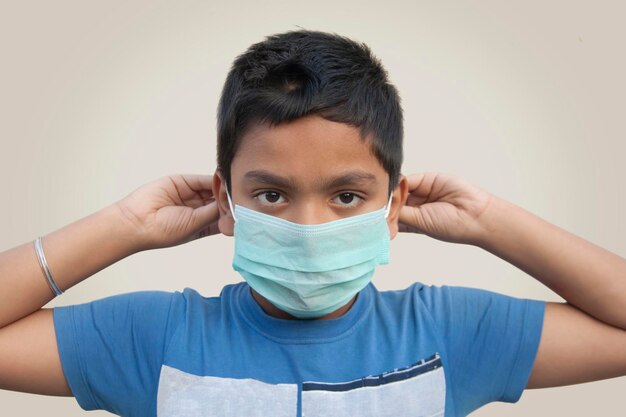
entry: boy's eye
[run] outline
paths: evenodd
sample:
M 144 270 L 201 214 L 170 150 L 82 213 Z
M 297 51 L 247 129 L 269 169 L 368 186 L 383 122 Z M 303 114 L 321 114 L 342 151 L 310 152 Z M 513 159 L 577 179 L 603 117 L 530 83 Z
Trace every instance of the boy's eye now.
M 282 198 L 284 199 L 285 198 L 280 195 L 280 193 L 273 191 L 267 191 L 259 193 L 255 197 L 264 205 L 274 205 L 284 201 L 279 201 L 281 197 Z
M 358 200 L 362 200 L 362 198 L 353 193 L 347 192 L 339 194 L 337 197 L 336 196 L 334 201 L 337 201 L 339 205 L 341 205 L 345 207 L 355 207 L 361 202 Z

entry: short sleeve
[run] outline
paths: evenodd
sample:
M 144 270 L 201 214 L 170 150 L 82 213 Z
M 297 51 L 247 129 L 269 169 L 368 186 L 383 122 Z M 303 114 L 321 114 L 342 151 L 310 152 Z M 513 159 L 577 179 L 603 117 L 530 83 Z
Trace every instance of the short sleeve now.
M 545 301 L 517 298 L 481 289 L 452 286 L 423 286 L 420 290 L 423 301 L 430 311 L 446 347 L 452 392 L 459 415 L 466 415 L 487 403 L 497 401 L 514 403 L 518 401 L 527 384 L 539 345 L 543 324 Z
M 72 392 L 80 406 L 86 410 L 106 410 L 120 416 L 138 416 L 155 415 L 156 394 L 159 375 L 165 348 L 174 327 L 170 315 L 177 294 L 161 291 L 140 291 L 116 295 L 81 304 L 57 307 L 52 311 L 59 353 L 64 373 Z

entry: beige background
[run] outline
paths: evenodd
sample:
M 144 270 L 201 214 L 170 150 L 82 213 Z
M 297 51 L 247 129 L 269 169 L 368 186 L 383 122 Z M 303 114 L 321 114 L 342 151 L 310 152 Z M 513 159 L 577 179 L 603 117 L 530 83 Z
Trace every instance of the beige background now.
M 321 1 L 297 3 L 292 1 L 180 1 L 176 2 L 100 1 L 4 1 L 0 1 L 0 182 L 2 193 L 0 251 L 56 230 L 119 199 L 146 182 L 171 173 L 212 173 L 215 167 L 215 134 L 217 99 L 233 58 L 267 35 L 299 27 L 336 32 L 367 43 L 382 60 L 401 94 L 406 118 L 405 174 L 431 170 L 456 174 L 568 230 L 618 254 L 626 256 L 624 182 L 626 178 L 624 110 L 626 59 L 624 54 L 626 5 L 619 1 L 537 1 L 515 2 L 487 1 Z M 217 295 L 223 285 L 241 280 L 230 264 L 234 242 L 223 235 L 176 247 L 141 253 L 118 262 L 51 302 L 48 306 L 75 304 L 114 294 L 146 289 L 179 290 L 191 286 L 206 295 Z M 374 283 L 381 289 L 401 289 L 416 281 L 483 288 L 515 296 L 560 301 L 559 297 L 530 276 L 480 248 L 437 241 L 420 235 L 401 235 L 392 242 L 392 264 L 379 268 Z M 624 416 L 625 377 L 561 388 L 526 391 L 517 404 L 492 403 L 475 412 L 474 416 L 587 415 Z M 56 398 L 0 390 L 0 414 L 8 416 L 85 416 L 73 398 Z

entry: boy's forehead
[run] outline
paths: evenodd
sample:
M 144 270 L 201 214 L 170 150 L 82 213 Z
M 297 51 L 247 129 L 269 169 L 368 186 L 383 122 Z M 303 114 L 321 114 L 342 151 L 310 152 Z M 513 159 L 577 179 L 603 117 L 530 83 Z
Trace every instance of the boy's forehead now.
M 345 181 L 348 176 L 357 181 L 368 182 L 372 185 L 387 186 L 388 175 L 374 154 L 369 140 L 363 140 L 357 127 L 327 120 L 315 115 L 302 118 L 272 127 L 266 124 L 256 124 L 250 127 L 242 138 L 231 166 L 231 174 L 234 181 L 238 179 L 244 183 L 274 176 L 291 180 L 292 186 L 301 183 L 333 185 L 330 182 L 343 176 Z

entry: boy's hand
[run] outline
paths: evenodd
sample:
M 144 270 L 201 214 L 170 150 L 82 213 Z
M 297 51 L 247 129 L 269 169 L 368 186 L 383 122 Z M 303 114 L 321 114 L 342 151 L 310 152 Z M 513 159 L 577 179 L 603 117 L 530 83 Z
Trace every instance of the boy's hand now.
M 493 195 L 471 184 L 459 177 L 440 173 L 429 172 L 407 176 L 409 194 L 405 205 L 401 209 L 399 219 L 399 232 L 407 232 L 422 233 L 439 240 L 457 243 L 476 244 L 484 229 L 479 222 L 480 217 L 491 203 Z
M 142 186 L 115 204 L 136 231 L 139 246 L 144 250 L 174 246 L 207 236 L 220 233 L 217 226 L 219 214 L 212 190 L 212 175 L 171 175 L 160 178 Z

